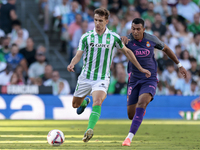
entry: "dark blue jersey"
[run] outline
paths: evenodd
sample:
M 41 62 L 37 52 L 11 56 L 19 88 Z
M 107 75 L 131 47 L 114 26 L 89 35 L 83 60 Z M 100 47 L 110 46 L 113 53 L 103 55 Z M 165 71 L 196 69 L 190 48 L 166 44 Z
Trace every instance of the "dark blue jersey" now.
M 151 72 L 151 77 L 148 79 L 156 79 L 157 71 L 157 63 L 154 57 L 154 48 L 156 48 L 160 50 L 163 50 L 164 46 L 164 43 L 161 41 L 155 36 L 144 32 L 144 36 L 142 40 L 140 41 L 135 40 L 132 34 L 128 35 L 128 39 L 130 39 L 129 43 L 125 46 L 128 46 L 126 47 L 132 50 L 141 66 Z M 146 79 L 146 78 L 145 74 L 141 72 L 129 61 L 128 64 L 128 73 L 132 75 L 131 76 L 130 80 L 133 81 L 140 79 Z

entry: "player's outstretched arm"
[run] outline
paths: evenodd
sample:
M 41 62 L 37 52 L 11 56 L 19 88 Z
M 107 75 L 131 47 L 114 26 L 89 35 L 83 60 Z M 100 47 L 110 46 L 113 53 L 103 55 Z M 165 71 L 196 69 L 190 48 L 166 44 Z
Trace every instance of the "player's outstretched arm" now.
M 137 67 L 140 72 L 145 73 L 145 74 L 148 79 L 151 75 L 151 72 L 143 68 L 142 67 L 137 60 L 133 52 L 124 45 L 122 49 L 119 50 L 123 50 L 122 51 L 127 58 Z
M 68 65 L 67 70 L 70 72 L 74 72 L 74 67 L 80 60 L 84 51 L 78 50 L 76 54 L 73 59 L 72 59 L 70 64 Z
M 171 49 L 165 44 L 163 51 L 176 63 L 178 67 L 180 72 L 183 76 L 185 79 L 187 77 L 187 73 L 186 69 L 182 66 L 178 59 Z

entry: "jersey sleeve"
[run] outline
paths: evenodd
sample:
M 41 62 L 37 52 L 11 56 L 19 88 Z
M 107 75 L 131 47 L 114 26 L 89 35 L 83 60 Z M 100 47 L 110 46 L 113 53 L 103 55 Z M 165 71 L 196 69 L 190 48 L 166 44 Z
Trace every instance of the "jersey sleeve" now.
M 120 37 L 119 36 L 115 36 L 115 47 L 118 49 L 122 49 L 124 45 L 123 42 L 122 42 Z
M 86 49 L 87 45 L 87 37 L 84 33 L 81 37 L 81 38 L 79 42 L 78 49 L 77 50 L 85 51 L 84 50 Z
M 156 43 L 156 45 L 154 47 L 160 50 L 163 50 L 164 48 L 164 44 L 165 46 L 164 42 L 163 42 L 156 37 L 157 36 L 152 35 L 152 41 Z

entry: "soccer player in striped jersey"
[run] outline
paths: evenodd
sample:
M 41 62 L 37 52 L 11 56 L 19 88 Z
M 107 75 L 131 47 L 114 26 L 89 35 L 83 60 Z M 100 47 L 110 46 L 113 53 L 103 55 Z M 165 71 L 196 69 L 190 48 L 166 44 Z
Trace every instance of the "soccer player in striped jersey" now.
M 79 44 L 77 52 L 71 62 L 68 66 L 67 70 L 74 73 L 74 65 L 78 63 L 83 55 L 83 65 L 81 73 L 78 78 L 77 85 L 74 94 L 72 105 L 74 108 L 78 108 L 77 111 L 78 114 L 81 114 L 89 103 L 90 102 L 89 98 L 84 99 L 88 95 L 92 95 L 93 99 L 93 105 L 92 112 L 89 118 L 88 126 L 83 138 L 83 142 L 88 142 L 92 138 L 93 134 L 93 129 L 99 118 L 101 113 L 101 107 L 102 103 L 106 97 L 109 84 L 110 76 L 110 66 L 114 55 L 113 48 L 115 47 L 121 50 L 127 57 L 147 78 L 151 76 L 151 73 L 147 70 L 142 68 L 136 59 L 132 51 L 125 46 L 122 42 L 119 35 L 109 30 L 106 26 L 108 22 L 109 11 L 103 8 L 99 8 L 94 11 L 94 20 L 95 26 L 94 30 L 88 32 L 82 35 Z
M 132 50 L 141 66 L 147 69 L 151 72 L 151 77 L 147 78 L 129 61 L 128 66 L 129 79 L 128 83 L 127 100 L 127 109 L 129 118 L 132 122 L 128 136 L 126 138 L 122 144 L 124 146 L 130 146 L 133 137 L 136 133 L 142 121 L 145 110 L 150 101 L 152 101 L 156 91 L 157 83 L 157 65 L 156 61 L 154 57 L 154 48 L 164 51 L 177 65 L 181 74 L 182 74 L 185 79 L 188 73 L 180 63 L 178 59 L 171 49 L 161 41 L 155 36 L 144 32 L 145 31 L 144 24 L 144 20 L 140 18 L 135 18 L 132 23 L 132 32 L 124 42 L 127 43 L 127 47 Z M 128 38 L 130 40 L 128 43 Z M 125 40 L 125 38 L 122 39 Z

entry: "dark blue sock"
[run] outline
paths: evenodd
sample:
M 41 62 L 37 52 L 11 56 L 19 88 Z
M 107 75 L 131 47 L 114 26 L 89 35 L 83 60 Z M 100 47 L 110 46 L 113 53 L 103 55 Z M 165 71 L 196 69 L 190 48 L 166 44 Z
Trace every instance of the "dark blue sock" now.
M 136 112 L 134 117 L 132 121 L 131 128 L 130 126 L 130 131 L 129 132 L 133 133 L 135 135 L 139 127 L 140 126 L 143 119 L 143 116 L 145 109 L 141 108 L 136 108 Z

